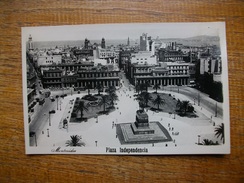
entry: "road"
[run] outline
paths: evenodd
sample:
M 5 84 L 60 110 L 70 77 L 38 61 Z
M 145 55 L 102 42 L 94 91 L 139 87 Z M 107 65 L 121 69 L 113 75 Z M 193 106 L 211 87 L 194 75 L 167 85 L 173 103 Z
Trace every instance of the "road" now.
M 31 123 L 29 125 L 29 132 L 35 132 L 36 134 L 37 139 L 38 137 L 41 133 L 46 123 L 48 123 L 49 119 L 49 111 L 55 109 L 56 109 L 57 103 L 55 102 L 50 102 L 52 101 L 48 98 L 46 98 L 45 101 L 46 102 L 42 105 L 36 104 L 39 106 L 36 106 L 35 110 L 35 114 L 33 116 Z M 31 146 L 35 145 L 34 138 L 30 137 L 30 144 Z
M 198 101 L 201 101 L 199 102 L 200 106 L 201 106 L 210 112 L 212 112 L 214 117 L 216 113 L 216 107 L 217 109 L 217 116 L 221 118 L 223 118 L 223 104 L 212 99 L 206 94 L 199 91 L 193 88 L 185 86 L 180 86 L 179 89 L 179 93 L 183 94 L 188 97 L 194 101 L 195 99 L 195 104 L 198 105 Z M 169 86 L 164 88 L 168 91 L 178 92 L 178 88 L 177 86 L 173 87 L 171 86 L 170 88 Z

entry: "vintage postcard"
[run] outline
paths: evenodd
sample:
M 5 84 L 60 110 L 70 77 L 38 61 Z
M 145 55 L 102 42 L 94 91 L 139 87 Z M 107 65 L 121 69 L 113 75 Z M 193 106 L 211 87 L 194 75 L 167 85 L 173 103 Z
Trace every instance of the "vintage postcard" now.
M 230 154 L 230 131 L 227 56 L 225 22 L 207 22 L 203 23 L 160 23 L 75 25 L 70 26 L 22 27 L 23 99 L 26 154 L 96 154 L 119 155 L 208 154 Z

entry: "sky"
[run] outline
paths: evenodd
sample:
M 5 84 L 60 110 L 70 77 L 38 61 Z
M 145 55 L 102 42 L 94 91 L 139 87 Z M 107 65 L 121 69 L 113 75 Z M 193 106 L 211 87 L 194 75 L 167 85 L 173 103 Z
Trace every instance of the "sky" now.
M 160 38 L 185 38 L 203 35 L 218 36 L 221 31 L 225 30 L 225 24 L 222 22 L 209 22 L 205 23 L 151 23 L 117 24 L 90 24 L 78 25 L 60 26 L 26 27 L 22 28 L 22 39 L 27 41 L 30 34 L 32 37 L 33 41 L 52 41 L 75 40 L 83 40 L 87 38 L 91 40 L 99 40 L 104 37 L 106 39 L 127 39 L 128 37 L 131 39 L 138 39 L 142 33 L 146 33 L 153 38 L 159 37 Z

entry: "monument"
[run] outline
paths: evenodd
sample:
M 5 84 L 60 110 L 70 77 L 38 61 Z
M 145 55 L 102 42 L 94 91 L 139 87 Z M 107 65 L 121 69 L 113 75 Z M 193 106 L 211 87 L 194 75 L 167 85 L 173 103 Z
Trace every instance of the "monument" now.
M 127 123 L 120 123 L 116 125 L 116 132 L 121 144 L 143 144 L 150 143 L 165 142 L 172 141 L 172 139 L 169 133 L 163 126 L 160 122 L 156 121 L 149 122 L 149 119 L 147 113 L 143 110 L 137 110 L 136 113 L 136 118 L 135 122 Z
M 154 134 L 154 130 L 150 128 L 149 124 L 148 117 L 147 113 L 143 110 L 137 110 L 136 113 L 136 122 L 132 123 L 131 126 L 132 130 L 134 134 Z

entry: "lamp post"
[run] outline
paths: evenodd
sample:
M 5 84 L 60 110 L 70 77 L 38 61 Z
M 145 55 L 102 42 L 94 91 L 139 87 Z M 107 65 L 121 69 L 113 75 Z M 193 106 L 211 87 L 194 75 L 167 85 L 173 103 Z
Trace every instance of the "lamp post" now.
M 60 106 L 60 110 L 61 112 L 61 108 L 62 102 L 61 100 L 59 104 Z
M 58 109 L 58 101 L 59 95 L 56 95 L 57 103 L 57 111 Z
M 71 88 L 71 97 L 72 95 L 72 88 L 74 88 L 74 85 L 72 85 Z
M 215 117 L 217 117 L 217 103 L 216 101 L 215 113 Z
M 55 113 L 55 110 L 51 110 L 50 112 L 49 110 L 49 126 L 51 126 L 51 122 L 50 115 Z
M 198 106 L 200 106 L 200 93 L 198 93 Z
M 198 146 L 200 143 L 200 135 L 198 135 Z

